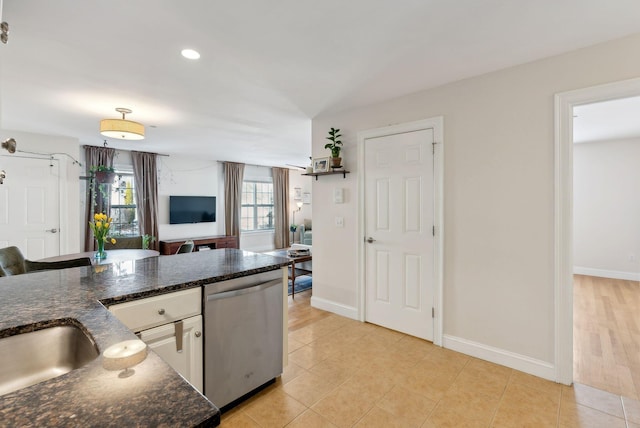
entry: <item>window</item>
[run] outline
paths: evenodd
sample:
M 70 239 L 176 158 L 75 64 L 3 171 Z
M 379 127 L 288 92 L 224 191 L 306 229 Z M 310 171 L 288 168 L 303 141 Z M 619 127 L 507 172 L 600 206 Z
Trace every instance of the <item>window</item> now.
M 140 234 L 137 216 L 137 211 L 135 201 L 135 181 L 132 173 L 118 172 L 111 187 L 111 197 L 110 201 L 111 205 L 110 216 L 113 219 L 110 230 L 112 236 L 137 236 Z
M 244 181 L 242 192 L 241 225 L 241 230 L 244 231 L 270 230 L 274 230 L 274 214 L 273 187 L 273 183 L 250 181 Z

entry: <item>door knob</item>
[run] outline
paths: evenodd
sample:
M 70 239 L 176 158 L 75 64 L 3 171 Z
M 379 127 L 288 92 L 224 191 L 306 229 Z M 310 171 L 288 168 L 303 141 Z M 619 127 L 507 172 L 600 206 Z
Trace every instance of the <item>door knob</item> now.
M 57 233 L 57 229 L 56 228 L 52 228 L 54 229 L 49 229 L 44 231 L 46 232 L 55 233 L 53 234 Z
M 366 239 L 366 242 L 369 243 L 374 243 L 372 242 L 377 241 L 371 237 L 370 237 Z

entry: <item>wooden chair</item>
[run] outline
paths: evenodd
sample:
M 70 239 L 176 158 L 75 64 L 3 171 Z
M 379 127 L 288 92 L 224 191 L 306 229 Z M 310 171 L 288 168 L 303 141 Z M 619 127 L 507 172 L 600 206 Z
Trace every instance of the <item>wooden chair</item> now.
M 194 242 L 191 240 L 189 240 L 182 244 L 181 244 L 176 253 L 177 254 L 184 253 L 188 253 L 192 252 L 194 247 Z
M 49 262 L 39 262 L 35 261 L 25 260 L 24 264 L 26 273 L 37 271 L 50 270 L 56 270 L 77 267 L 88 266 L 92 265 L 90 257 L 83 257 L 79 258 L 61 261 Z
M 19 248 L 13 246 L 0 249 L 0 277 L 7 276 L 17 275 L 25 273 L 25 264 L 24 266 L 25 259 Z

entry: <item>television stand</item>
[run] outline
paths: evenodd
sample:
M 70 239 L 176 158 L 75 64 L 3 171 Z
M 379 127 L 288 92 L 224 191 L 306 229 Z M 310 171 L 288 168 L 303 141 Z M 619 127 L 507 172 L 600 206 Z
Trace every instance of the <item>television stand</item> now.
M 188 240 L 194 241 L 194 252 L 204 250 L 206 246 L 208 249 L 231 248 L 238 248 L 237 238 L 233 236 L 220 235 L 222 236 L 212 236 L 192 238 L 165 240 L 160 240 L 160 254 L 165 255 L 170 255 L 176 253 L 181 244 Z

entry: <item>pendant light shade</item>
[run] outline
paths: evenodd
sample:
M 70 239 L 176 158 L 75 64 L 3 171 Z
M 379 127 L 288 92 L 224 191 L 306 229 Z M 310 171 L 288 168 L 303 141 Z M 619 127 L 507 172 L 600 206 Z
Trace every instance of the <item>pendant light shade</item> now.
M 122 119 L 103 119 L 100 123 L 100 132 L 103 136 L 120 139 L 129 140 L 140 140 L 144 139 L 145 131 L 143 124 L 125 119 L 125 114 L 129 114 L 133 111 L 129 109 L 121 108 L 116 108 L 116 111 L 122 114 Z

